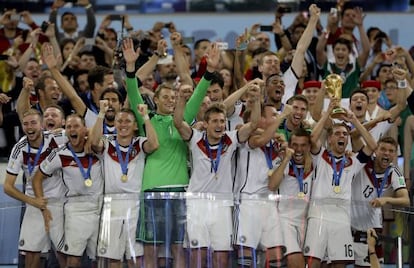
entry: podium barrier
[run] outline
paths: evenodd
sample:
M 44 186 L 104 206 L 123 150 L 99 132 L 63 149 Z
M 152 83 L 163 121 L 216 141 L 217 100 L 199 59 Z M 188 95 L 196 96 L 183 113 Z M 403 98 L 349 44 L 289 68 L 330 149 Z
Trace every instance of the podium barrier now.
M 126 266 L 126 258 L 130 258 L 130 267 L 145 267 L 145 261 L 149 259 L 145 256 L 146 248 L 158 249 L 157 254 L 151 261 L 158 263 L 158 267 L 172 267 L 176 261 L 174 247 L 178 247 L 183 254 L 179 256 L 185 267 L 213 267 L 219 257 L 223 260 L 223 252 L 229 253 L 224 255 L 229 267 L 235 267 L 239 264 L 251 263 L 251 267 L 270 267 L 270 262 L 276 260 L 271 258 L 271 247 L 280 247 L 279 266 L 284 267 L 286 258 L 281 257 L 286 251 L 285 245 L 292 245 L 293 240 L 301 242 L 302 251 L 307 254 L 304 241 L 308 232 L 307 225 L 311 218 L 317 219 L 322 231 L 325 225 L 350 225 L 350 209 L 357 207 L 371 209 L 369 203 L 346 200 L 329 199 L 319 200 L 308 200 L 299 196 L 283 196 L 275 194 L 240 195 L 213 193 L 186 193 L 154 192 L 139 195 L 123 194 L 113 194 L 104 196 L 100 217 L 100 225 L 95 227 L 99 234 L 96 243 L 96 259 L 87 261 L 87 257 L 83 256 L 83 267 L 93 266 L 95 261 L 98 267 L 107 267 L 113 260 L 113 256 L 118 254 Z M 399 268 L 409 261 L 408 253 L 412 239 L 409 235 L 409 219 L 414 215 L 410 208 L 387 208 L 388 212 L 398 215 L 399 225 L 392 221 L 392 232 L 379 234 L 379 240 L 386 251 L 384 255 L 386 263 L 392 262 Z M 0 265 L 18 264 L 19 228 L 21 217 L 21 211 L 25 206 L 15 202 L 1 202 L 0 207 Z M 160 231 L 164 237 L 153 234 L 154 241 L 142 241 L 141 236 L 143 229 L 151 225 L 164 226 Z M 158 200 L 164 208 L 163 214 L 150 215 L 143 215 L 144 205 Z M 283 232 L 287 226 L 296 226 L 301 236 L 295 237 Z M 182 226 L 182 241 L 175 241 L 176 237 L 174 226 Z M 182 211 L 172 209 L 176 201 L 184 206 Z M 44 267 L 53 267 L 49 260 L 44 262 Z M 170 222 L 172 219 L 180 219 L 179 223 Z M 316 235 L 322 238 L 325 233 L 321 232 Z M 43 254 L 43 258 L 50 258 L 50 254 Z M 70 197 L 63 209 L 72 201 Z M 329 243 L 335 243 L 335 239 L 330 238 Z M 147 208 L 146 213 L 152 214 Z M 84 197 L 82 202 L 88 202 Z M 247 251 L 240 251 L 244 247 Z

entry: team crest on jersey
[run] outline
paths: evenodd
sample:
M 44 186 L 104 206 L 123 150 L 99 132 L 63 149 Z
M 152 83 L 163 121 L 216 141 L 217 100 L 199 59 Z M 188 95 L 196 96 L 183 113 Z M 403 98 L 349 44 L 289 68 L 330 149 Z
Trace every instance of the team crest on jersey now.
M 60 159 L 61 159 L 62 167 L 66 167 L 70 166 L 74 167 L 78 167 L 78 166 L 72 155 L 59 155 Z M 86 168 L 89 166 L 89 155 L 84 155 L 86 156 L 78 157 L 83 167 Z M 92 165 L 99 161 L 97 157 L 93 155 L 92 160 Z
M 245 236 L 241 236 L 239 239 L 241 243 L 245 243 L 247 239 Z
M 191 239 L 191 245 L 193 246 L 197 246 L 198 244 L 198 240 L 197 239 L 193 239 L 192 241 Z
M 322 155 L 322 158 L 330 165 L 332 165 L 331 157 L 328 151 L 326 150 L 325 150 Z M 345 167 L 346 168 L 352 165 L 353 162 L 352 159 L 353 158 L 347 157 L 346 156 Z M 337 170 L 339 170 L 341 163 L 341 161 L 339 161 L 335 164 L 337 165 Z M 345 170 L 344 170 L 344 172 L 348 172 Z
M 230 137 L 226 134 L 224 134 L 222 138 L 223 146 L 221 155 L 224 155 L 232 143 L 232 141 Z M 209 157 L 209 153 L 207 148 L 206 147 L 204 136 L 203 137 L 203 138 L 198 141 L 197 144 L 197 145 L 202 152 L 208 157 Z M 211 153 L 213 158 L 216 158 L 217 156 L 217 149 L 211 149 Z
M 101 254 L 105 254 L 107 251 L 108 250 L 104 247 L 103 247 L 99 249 L 99 251 Z
M 130 161 L 135 158 L 134 157 L 138 155 L 141 150 L 139 146 L 139 142 L 137 141 L 136 141 L 131 150 L 129 158 L 129 162 Z M 115 146 L 111 143 L 109 143 L 108 149 L 108 153 L 109 155 L 114 161 L 119 162 L 118 157 Z M 126 152 L 122 152 L 122 156 L 124 160 L 126 156 Z
M 296 177 L 293 167 L 290 163 L 289 166 L 289 168 L 288 175 L 294 177 Z M 314 169 L 313 164 L 311 164 L 311 168 L 305 173 L 303 178 L 305 179 L 312 173 L 313 169 Z
M 377 186 L 376 184 L 376 180 L 373 176 L 372 172 L 373 170 L 374 162 L 375 161 L 371 160 L 364 166 L 364 170 L 369 179 L 372 184 L 372 185 Z M 391 172 L 388 176 L 387 181 L 385 184 L 385 187 L 388 187 L 391 183 Z M 383 178 L 383 177 L 379 178 L 378 177 L 378 181 L 379 185 L 381 185 Z
M 19 246 L 24 246 L 25 242 L 24 239 L 21 239 L 19 242 Z
M 272 159 L 273 160 L 275 160 L 278 156 L 279 144 L 277 143 L 272 143 L 273 145 L 271 149 Z M 262 153 L 268 154 L 269 146 L 263 146 L 259 148 L 264 152 Z

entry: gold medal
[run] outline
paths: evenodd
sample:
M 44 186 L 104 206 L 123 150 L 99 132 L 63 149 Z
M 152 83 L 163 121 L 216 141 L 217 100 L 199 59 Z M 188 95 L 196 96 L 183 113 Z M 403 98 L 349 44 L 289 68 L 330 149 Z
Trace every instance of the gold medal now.
M 304 199 L 305 195 L 305 193 L 304 192 L 300 192 L 299 191 L 298 196 L 300 199 Z
M 334 192 L 336 193 L 340 193 L 341 189 L 339 185 L 338 185 L 334 187 Z
M 128 178 L 126 174 L 123 174 L 121 177 L 121 181 L 125 183 L 126 182 L 128 181 Z
M 274 171 L 273 169 L 269 169 L 267 173 L 268 177 L 271 177 Z
M 85 186 L 90 187 L 92 186 L 92 180 L 89 178 L 84 181 Z

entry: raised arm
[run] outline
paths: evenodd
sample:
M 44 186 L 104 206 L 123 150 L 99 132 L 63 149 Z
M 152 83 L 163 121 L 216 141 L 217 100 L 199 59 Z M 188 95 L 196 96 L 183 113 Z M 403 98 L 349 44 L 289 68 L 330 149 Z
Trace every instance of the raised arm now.
M 17 100 L 16 109 L 16 111 L 19 117 L 20 121 L 22 120 L 24 112 L 30 109 L 30 95 L 32 90 L 34 90 L 34 86 L 33 81 L 29 78 L 24 76 L 23 81 L 23 87 L 21 91 Z
M 48 67 L 53 77 L 56 81 L 60 87 L 63 93 L 68 99 L 78 115 L 85 116 L 87 108 L 84 103 L 68 80 L 62 75 L 57 67 L 57 61 L 55 56 L 53 53 L 53 49 L 51 45 L 45 42 L 42 47 L 42 57 L 44 62 Z
M 53 48 L 54 54 L 56 58 L 58 61 L 58 66 L 61 66 L 62 64 L 62 58 L 60 46 L 55 33 L 55 27 L 53 23 L 49 23 L 49 24 L 45 33 L 46 36 L 48 37 L 49 41 Z
M 84 7 L 86 11 L 87 21 L 87 22 L 83 31 L 83 36 L 87 38 L 93 38 L 96 26 L 96 19 L 94 11 L 92 7 L 92 4 L 88 1 L 90 0 L 78 0 L 77 4 Z
M 186 100 L 188 96 L 186 96 L 184 91 L 180 89 L 178 96 L 178 98 L 176 106 L 174 112 L 174 124 L 184 141 L 189 141 L 191 138 L 192 134 L 192 130 L 190 126 L 184 119 L 184 109 L 186 102 Z
M 183 84 L 192 85 L 193 83 L 190 73 L 190 71 L 188 63 L 188 58 L 185 54 L 182 47 L 182 38 L 180 33 L 178 32 L 174 32 L 170 35 L 170 39 L 174 52 L 174 61 L 176 64 L 177 71 L 180 78 L 181 84 Z
M 138 111 L 144 120 L 146 132 L 147 140 L 148 141 L 143 144 L 143 148 L 145 152 L 146 153 L 151 153 L 157 149 L 158 149 L 159 145 L 157 134 L 150 120 L 148 113 L 148 109 L 146 104 L 139 104 L 137 108 Z
M 349 121 L 350 122 L 351 122 L 360 134 L 364 140 L 366 144 L 367 145 L 362 148 L 363 151 L 366 155 L 370 155 L 374 152 L 377 147 L 377 144 L 375 140 L 369 132 L 359 121 L 356 117 L 354 113 L 350 111 L 348 111 L 348 113 L 347 117 Z
M 144 121 L 137 109 L 137 104 L 144 104 L 144 102 L 138 88 L 138 84 L 135 75 L 135 63 L 139 56 L 138 52 L 134 50 L 133 41 L 129 38 L 124 40 L 123 41 L 122 48 L 124 57 L 126 62 L 126 84 L 127 94 L 130 106 L 134 113 L 136 118 L 139 129 L 139 136 L 145 136 L 144 129 L 141 127 L 144 125 Z
M 305 54 L 312 40 L 313 35 L 315 31 L 320 15 L 320 8 L 318 8 L 316 4 L 312 4 L 309 8 L 309 12 L 311 16 L 305 30 L 300 38 L 296 47 L 296 51 L 292 60 L 291 68 L 292 68 L 294 72 L 298 77 L 302 76 L 304 61 Z
M 309 111 L 312 117 L 315 121 L 319 121 L 321 119 L 324 102 L 326 90 L 326 89 L 323 83 L 317 94 L 315 103 L 316 104 L 311 107 L 309 107 Z
M 278 115 L 266 129 L 259 135 L 251 136 L 249 139 L 249 146 L 252 148 L 256 148 L 261 147 L 267 144 L 274 136 L 279 126 L 284 119 L 288 117 L 288 116 L 292 111 L 292 109 L 290 105 L 286 104 L 284 108 L 282 113 Z
M 264 84 L 263 80 L 262 80 L 258 78 L 255 79 L 250 81 L 245 85 L 234 92 L 225 99 L 223 103 L 224 103 L 225 107 L 226 107 L 227 115 L 229 115 L 233 114 L 234 110 L 234 106 L 237 101 L 248 91 L 251 89 L 255 88 L 255 85 L 258 85 L 261 89 L 264 85 Z
M 360 36 L 360 40 L 362 49 L 363 50 L 359 52 L 358 61 L 358 62 L 362 69 L 366 64 L 367 60 L 369 56 L 370 48 L 370 43 L 366 32 L 363 25 L 363 21 L 364 17 L 362 9 L 363 8 L 357 7 L 355 9 L 354 7 L 355 13 L 354 22 L 357 26 Z
M 324 65 L 327 61 L 327 54 L 325 50 L 327 42 L 327 33 L 321 33 L 323 34 L 319 35 L 317 44 L 316 49 L 316 60 L 319 67 L 323 67 Z
M 192 123 L 198 112 L 202 102 L 207 92 L 208 87 L 210 86 L 210 82 L 212 78 L 212 73 L 218 68 L 220 61 L 220 51 L 218 48 L 216 43 L 212 43 L 209 50 L 208 50 L 206 58 L 207 64 L 206 72 L 205 73 L 195 89 L 193 93 L 185 106 L 184 115 L 184 119 L 188 124 Z
M 24 69 L 32 55 L 38 43 L 39 35 L 42 29 L 38 28 L 30 32 L 31 42 L 29 46 L 21 56 L 18 61 L 19 69 L 22 70 Z
M 289 163 L 294 153 L 294 150 L 288 147 L 285 152 L 285 156 L 278 167 L 277 167 L 269 178 L 268 181 L 268 188 L 272 191 L 273 191 L 277 190 L 280 184 L 284 177 L 284 174 L 285 170 Z
M 64 6 L 65 5 L 65 1 L 63 0 L 55 0 L 52 5 L 51 10 L 51 12 L 49 16 L 49 22 L 53 24 L 54 25 L 55 35 L 58 39 L 58 41 L 62 41 L 60 40 L 59 39 L 59 30 L 57 26 L 57 17 L 58 9 Z
M 92 128 L 90 132 L 91 133 L 90 140 L 92 148 L 93 151 L 97 153 L 102 153 L 104 148 L 104 144 L 102 139 L 103 131 L 103 124 L 105 116 L 106 113 L 109 107 L 109 105 L 108 100 L 100 100 L 99 105 L 100 110 L 95 123 Z
M 154 70 L 160 57 L 161 56 L 165 54 L 167 48 L 167 44 L 165 39 L 160 39 L 162 40 L 159 40 L 157 45 L 157 49 L 145 64 L 144 64 L 137 70 L 135 74 L 140 80 L 140 81 L 144 81 Z M 134 64 L 134 69 L 135 67 L 135 62 Z
M 257 90 L 257 94 L 254 99 L 254 102 L 251 113 L 251 118 L 249 123 L 243 124 L 241 128 L 238 130 L 238 134 L 239 142 L 243 142 L 247 141 L 250 136 L 250 135 L 257 127 L 258 121 L 260 120 L 261 112 L 260 114 L 261 109 L 260 96 L 260 90 Z M 257 84 L 256 87 L 258 87 Z
M 331 99 L 329 104 L 328 109 L 325 113 L 322 114 L 322 116 L 313 129 L 311 135 L 311 154 L 315 154 L 319 153 L 320 149 L 321 149 L 322 143 L 320 140 L 321 135 L 324 128 L 329 119 L 329 117 L 331 113 L 334 108 L 335 107 L 339 106 L 340 101 L 337 99 Z

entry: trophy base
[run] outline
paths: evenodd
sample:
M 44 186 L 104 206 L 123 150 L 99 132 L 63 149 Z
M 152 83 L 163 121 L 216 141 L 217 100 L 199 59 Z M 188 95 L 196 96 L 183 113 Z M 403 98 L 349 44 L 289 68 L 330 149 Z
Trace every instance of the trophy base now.
M 347 113 L 343 108 L 339 107 L 335 108 L 334 108 L 330 115 L 330 118 L 333 119 L 343 119 L 347 114 Z

